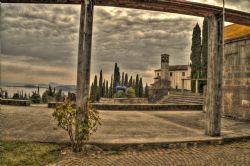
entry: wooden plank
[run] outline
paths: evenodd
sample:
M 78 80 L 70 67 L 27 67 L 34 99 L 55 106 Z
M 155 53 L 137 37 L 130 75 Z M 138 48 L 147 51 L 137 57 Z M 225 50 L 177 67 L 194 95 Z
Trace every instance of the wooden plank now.
M 205 130 L 206 135 L 213 136 L 220 136 L 221 128 L 221 115 L 222 107 L 221 109 L 222 99 L 222 65 L 223 51 L 222 43 L 223 37 L 223 26 L 222 15 L 215 15 L 209 17 L 208 30 L 209 28 L 208 45 L 208 75 L 207 84 L 206 107 L 206 132 Z
M 77 80 L 77 84 L 76 105 L 76 109 L 77 113 L 76 120 L 76 139 L 78 143 L 77 142 L 78 146 L 81 140 L 77 139 L 78 138 L 79 125 L 84 119 L 85 115 L 87 111 L 87 105 L 89 94 L 90 75 L 91 61 L 91 51 L 92 39 L 93 17 L 93 12 L 94 8 L 92 0 L 86 0 L 84 6 L 84 0 L 81 6 L 80 20 L 79 41 L 78 55 Z M 75 151 L 82 151 L 79 149 Z M 77 147 L 81 149 L 81 146 Z
M 157 11 L 175 13 L 195 16 L 202 17 L 214 15 L 218 14 L 222 12 L 222 8 L 217 6 L 209 5 L 205 4 L 186 1 L 163 0 L 94 0 L 94 4 L 98 6 L 107 6 L 120 7 L 137 9 Z M 226 21 L 235 23 L 239 24 L 250 25 L 250 13 L 238 11 L 230 9 L 226 9 L 225 12 L 225 19 Z M 2 3 L 34 3 L 55 4 L 80 4 L 82 0 L 1 0 Z

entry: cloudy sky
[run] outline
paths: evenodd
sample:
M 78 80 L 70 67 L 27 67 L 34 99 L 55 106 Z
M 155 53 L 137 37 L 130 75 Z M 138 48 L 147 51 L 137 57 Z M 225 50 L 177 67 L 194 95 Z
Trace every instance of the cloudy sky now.
M 66 84 L 76 84 L 76 68 L 78 39 L 79 19 L 80 5 L 40 5 L 2 4 L 1 9 L 1 69 L 1 74 L 2 82 L 34 83 L 43 83 L 54 82 Z M 159 68 L 160 64 L 160 54 L 167 53 L 171 55 L 170 60 L 170 65 L 184 64 L 188 64 L 189 60 L 191 44 L 192 30 L 197 22 L 202 26 L 202 18 L 187 16 L 176 14 L 119 8 L 103 7 L 95 7 L 94 20 L 94 30 L 92 52 L 92 64 L 91 68 L 92 76 L 98 73 L 102 68 L 105 76 L 109 78 L 114 66 L 115 61 L 119 64 L 121 70 L 130 74 L 134 74 L 139 73 L 147 83 L 153 82 L 153 70 Z M 226 7 L 249 12 L 250 4 L 250 0 L 226 0 L 227 3 Z M 211 4 L 220 6 L 222 0 L 193 0 L 193 1 Z

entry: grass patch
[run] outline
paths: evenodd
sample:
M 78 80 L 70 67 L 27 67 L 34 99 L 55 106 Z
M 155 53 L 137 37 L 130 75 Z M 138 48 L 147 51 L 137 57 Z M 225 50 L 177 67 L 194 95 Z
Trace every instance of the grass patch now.
M 37 165 L 35 166 L 41 165 L 45 165 L 50 163 L 55 162 L 59 159 L 60 152 L 62 148 L 62 146 L 54 144 L 42 143 L 19 142 L 10 142 L 0 141 L 0 165 L 3 166 L 20 166 Z

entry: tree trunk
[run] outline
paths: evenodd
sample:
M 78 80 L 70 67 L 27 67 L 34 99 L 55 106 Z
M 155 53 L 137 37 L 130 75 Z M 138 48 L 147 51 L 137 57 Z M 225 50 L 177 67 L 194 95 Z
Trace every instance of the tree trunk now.
M 208 74 L 206 102 L 206 135 L 213 136 L 220 136 L 221 128 L 221 117 L 222 89 L 222 69 L 223 47 L 222 43 L 223 37 L 223 25 L 222 16 L 220 15 L 213 15 L 208 18 L 209 20 L 208 27 L 209 31 L 208 42 Z
M 76 128 L 75 133 L 76 145 L 74 149 L 75 152 L 79 152 L 82 150 L 82 146 L 83 142 L 79 132 L 80 132 L 80 124 L 83 123 L 86 112 L 89 93 L 90 75 L 91 51 L 92 37 L 93 15 L 93 9 L 94 9 L 92 0 L 83 0 L 81 4 L 80 24 L 79 35 L 78 61 L 77 76 L 77 86 L 76 107 Z

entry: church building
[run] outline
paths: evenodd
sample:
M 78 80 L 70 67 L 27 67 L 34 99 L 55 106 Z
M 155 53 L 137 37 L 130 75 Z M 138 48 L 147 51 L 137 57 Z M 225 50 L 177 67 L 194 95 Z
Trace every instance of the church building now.
M 181 90 L 182 88 L 185 90 L 191 90 L 191 80 L 190 82 L 191 74 L 191 69 L 190 65 L 173 65 L 169 66 L 169 62 L 168 61 L 167 66 L 162 58 L 161 62 L 161 69 L 159 69 L 155 70 L 154 84 L 155 83 L 159 81 L 159 80 L 166 79 L 162 77 L 164 76 L 168 79 L 169 83 L 169 88 L 172 89 L 177 89 Z M 163 54 L 162 53 L 161 58 L 166 57 L 169 59 L 170 56 L 167 54 Z M 167 77 L 165 76 L 167 73 Z

